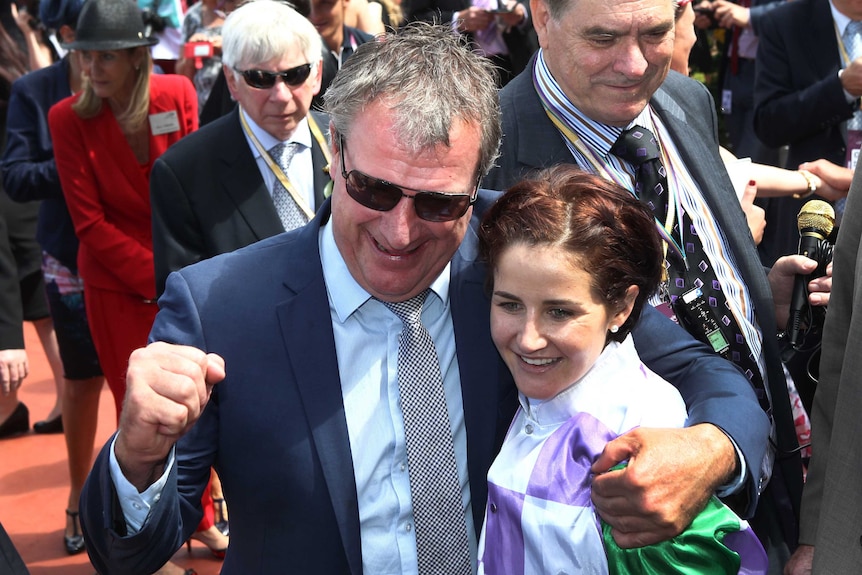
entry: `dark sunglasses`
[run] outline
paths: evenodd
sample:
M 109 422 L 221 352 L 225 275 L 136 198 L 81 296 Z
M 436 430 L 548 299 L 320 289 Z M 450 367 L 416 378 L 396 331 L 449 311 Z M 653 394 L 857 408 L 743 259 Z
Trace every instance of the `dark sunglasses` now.
M 341 160 L 341 174 L 345 181 L 345 185 L 348 195 L 360 204 L 370 209 L 378 211 L 391 211 L 403 197 L 412 199 L 417 216 L 424 220 L 432 222 L 443 222 L 456 220 L 463 216 L 471 205 L 476 201 L 478 190 L 478 178 L 472 194 L 451 194 L 419 190 L 398 186 L 387 181 L 372 177 L 357 170 L 346 171 L 345 162 L 345 148 L 343 136 L 339 135 L 339 141 Z M 404 194 L 405 189 L 416 193 L 412 195 Z
M 253 88 L 262 89 L 269 89 L 274 86 L 278 77 L 281 77 L 284 83 L 292 87 L 299 86 L 307 80 L 311 72 L 312 64 L 308 63 L 279 72 L 271 72 L 255 69 L 244 70 L 244 71 L 234 68 L 237 72 L 241 74 L 247 84 Z

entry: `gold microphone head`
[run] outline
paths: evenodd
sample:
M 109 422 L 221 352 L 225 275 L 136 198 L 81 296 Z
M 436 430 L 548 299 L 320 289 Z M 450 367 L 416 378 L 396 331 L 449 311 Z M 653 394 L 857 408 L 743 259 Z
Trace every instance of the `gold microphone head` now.
M 825 238 L 830 235 L 834 227 L 835 221 L 835 213 L 833 207 L 827 202 L 820 200 L 810 200 L 803 205 L 797 217 L 797 225 L 800 233 L 817 233 Z

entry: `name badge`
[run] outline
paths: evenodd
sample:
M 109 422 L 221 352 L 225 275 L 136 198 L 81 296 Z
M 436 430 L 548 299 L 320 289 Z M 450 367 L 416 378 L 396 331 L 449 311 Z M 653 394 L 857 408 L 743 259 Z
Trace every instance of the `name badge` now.
M 855 170 L 860 152 L 860 145 L 862 145 L 862 131 L 858 130 L 847 130 L 847 142 L 846 149 L 847 153 L 845 162 L 845 166 L 851 170 Z
M 180 127 L 177 111 L 162 112 L 164 113 L 153 114 L 149 116 L 149 120 L 151 131 L 153 135 L 161 135 L 179 131 Z

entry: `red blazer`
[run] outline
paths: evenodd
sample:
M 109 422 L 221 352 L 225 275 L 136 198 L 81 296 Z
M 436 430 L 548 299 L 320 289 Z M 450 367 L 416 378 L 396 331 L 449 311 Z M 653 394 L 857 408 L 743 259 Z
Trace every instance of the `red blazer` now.
M 149 115 L 173 111 L 177 113 L 179 130 L 155 136 L 150 129 L 148 164 L 139 165 L 106 101 L 99 115 L 89 119 L 82 119 L 70 108 L 78 96 L 74 95 L 59 102 L 50 109 L 48 118 L 59 177 L 80 244 L 78 259 L 79 273 L 86 283 L 100 288 L 132 294 L 148 299 L 155 299 L 155 288 L 149 191 L 149 178 L 153 162 L 172 144 L 198 127 L 197 97 L 192 84 L 186 77 L 175 75 L 152 75 L 150 86 Z

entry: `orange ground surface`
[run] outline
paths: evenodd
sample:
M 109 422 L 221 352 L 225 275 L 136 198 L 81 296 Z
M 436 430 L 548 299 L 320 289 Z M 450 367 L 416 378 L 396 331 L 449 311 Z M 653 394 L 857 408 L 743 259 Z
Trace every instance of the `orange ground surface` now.
M 38 435 L 31 433 L 11 439 L 0 440 L 0 520 L 33 575 L 92 575 L 95 571 L 85 553 L 68 557 L 63 545 L 64 512 L 68 491 L 68 474 L 63 434 Z M 53 405 L 55 392 L 50 370 L 32 324 L 26 324 L 26 344 L 31 366 L 30 374 L 23 384 L 18 397 L 29 407 L 31 424 L 45 417 Z M 193 541 L 191 555 L 184 547 L 176 553 L 173 560 L 185 568 L 194 568 L 199 575 L 217 575 L 221 566 L 221 561 L 212 556 L 203 544 Z M 112 399 L 106 385 L 101 396 L 96 453 L 115 428 L 115 415 Z

